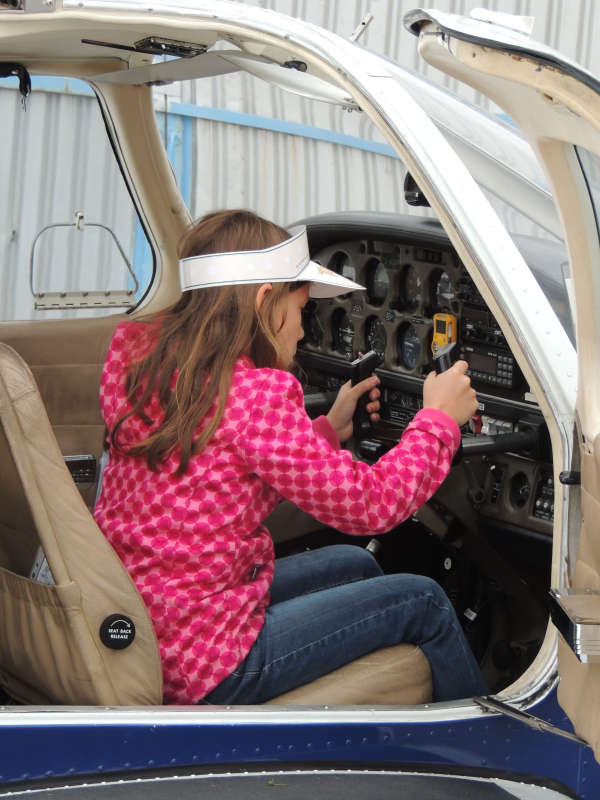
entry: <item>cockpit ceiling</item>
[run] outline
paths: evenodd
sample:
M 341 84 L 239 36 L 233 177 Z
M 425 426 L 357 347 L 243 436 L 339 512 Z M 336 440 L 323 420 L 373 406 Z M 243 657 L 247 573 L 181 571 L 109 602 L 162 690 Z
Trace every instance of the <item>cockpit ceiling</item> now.
M 0 32 L 0 60 L 17 61 L 36 74 L 36 63 L 46 65 L 54 60 L 80 62 L 87 64 L 82 73 L 96 81 L 135 84 L 167 82 L 200 78 L 233 72 L 241 69 L 290 91 L 315 99 L 337 103 L 345 107 L 354 105 L 351 98 L 322 74 L 318 67 L 296 59 L 293 51 L 269 44 L 246 33 L 234 35 L 217 27 L 207 30 L 205 21 L 195 25 L 187 19 L 184 29 L 180 23 L 156 20 L 139 22 L 139 16 L 123 29 L 123 20 L 119 19 L 113 27 L 102 21 L 61 20 L 57 27 L 52 18 L 45 19 L 43 29 L 36 23 L 19 26 L 16 36 L 10 35 L 15 26 L 6 26 L 4 38 L 8 39 L 6 49 L 2 45 L 2 32 Z M 219 40 L 226 40 L 227 49 L 208 52 Z M 154 58 L 161 55 L 170 56 L 170 60 L 153 63 Z M 108 69 L 100 61 L 110 58 L 114 66 Z M 92 69 L 97 62 L 98 70 Z
M 181 27 L 157 22 L 133 21 L 123 30 L 123 20 L 116 21 L 114 26 L 108 26 L 105 21 L 95 24 L 93 20 L 72 20 L 69 24 L 63 16 L 55 21 L 51 16 L 36 24 L 35 28 L 23 18 L 11 18 L 20 22 L 19 26 L 5 24 L 11 20 L 3 17 L 3 25 L 0 34 L 0 45 L 3 60 L 11 58 L 26 63 L 30 61 L 62 59 L 102 60 L 108 58 L 117 58 L 127 63 L 132 56 L 150 63 L 153 55 L 135 52 L 135 43 L 152 36 L 176 40 L 181 40 Z M 210 48 L 219 38 L 215 31 L 200 30 L 194 31 L 186 29 L 186 44 L 201 48 Z M 90 39 L 108 43 L 104 46 L 88 44 L 84 41 Z

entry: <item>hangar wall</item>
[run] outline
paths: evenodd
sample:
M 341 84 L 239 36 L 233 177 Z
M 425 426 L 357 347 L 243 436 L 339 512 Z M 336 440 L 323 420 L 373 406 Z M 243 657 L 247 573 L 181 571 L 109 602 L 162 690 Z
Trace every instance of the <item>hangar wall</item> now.
M 261 195 L 265 185 L 258 173 L 249 177 L 245 165 L 255 160 L 260 143 L 256 135 L 248 130 L 234 132 L 227 126 L 211 131 L 206 141 L 214 143 L 217 154 L 230 144 L 231 139 L 241 135 L 245 144 L 234 152 L 241 181 L 237 186 L 230 172 L 216 187 L 217 206 L 248 205 L 283 224 L 302 215 L 333 209 L 362 208 L 405 210 L 402 197 L 388 195 L 389 182 L 384 179 L 387 172 L 396 173 L 387 158 L 374 156 L 367 151 L 351 156 L 346 175 L 328 186 L 328 197 L 323 197 L 323 182 L 307 182 L 302 186 L 304 209 L 298 214 L 299 194 L 292 192 L 293 202 L 285 195 L 276 203 Z M 404 28 L 403 19 L 407 12 L 420 5 L 412 0 L 245 0 L 244 4 L 276 10 L 332 30 L 348 38 L 368 12 L 375 17 L 360 39 L 364 46 L 393 59 L 402 66 L 419 73 L 432 82 L 493 113 L 499 111 L 486 97 L 429 66 L 418 54 L 415 37 Z M 363 114 L 346 112 L 323 103 L 314 103 L 254 81 L 247 76 L 234 74 L 222 79 L 182 84 L 182 93 L 176 99 L 183 103 L 203 107 L 234 108 L 243 114 L 294 121 L 299 125 L 334 130 L 367 142 L 382 142 L 380 134 Z M 600 30 L 600 4 L 586 0 L 430 0 L 421 7 L 441 9 L 450 13 L 467 14 L 473 8 L 482 7 L 499 12 L 536 17 L 532 36 L 554 47 L 596 74 L 600 74 L 600 51 L 592 45 Z M 291 170 L 304 169 L 299 159 L 311 145 L 302 145 L 295 157 L 290 155 L 297 143 L 289 141 L 280 147 L 273 169 L 281 173 L 294 164 Z M 195 217 L 215 206 L 214 199 L 200 191 L 190 202 Z M 157 108 L 176 98 L 167 93 L 157 97 Z M 328 163 L 329 153 L 316 145 L 311 146 Z M 315 171 L 319 169 L 318 158 L 308 162 Z M 342 156 L 335 147 L 335 158 L 347 158 L 348 146 Z

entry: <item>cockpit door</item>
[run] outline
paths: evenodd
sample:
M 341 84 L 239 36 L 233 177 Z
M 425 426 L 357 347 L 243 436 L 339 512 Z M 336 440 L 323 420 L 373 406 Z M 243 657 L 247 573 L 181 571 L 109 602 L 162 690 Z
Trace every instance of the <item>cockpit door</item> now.
M 597 760 L 600 754 L 600 284 L 600 81 L 553 50 L 528 38 L 528 19 L 498 15 L 479 9 L 477 19 L 450 15 L 442 12 L 415 10 L 404 17 L 407 28 L 419 36 L 419 52 L 431 64 L 485 93 L 509 115 L 530 141 L 547 173 L 561 218 L 568 248 L 576 314 L 578 379 L 575 446 L 570 469 L 561 474 L 563 517 L 555 535 L 552 584 L 555 588 L 552 618 L 559 629 L 559 700 L 580 735 L 593 746 Z

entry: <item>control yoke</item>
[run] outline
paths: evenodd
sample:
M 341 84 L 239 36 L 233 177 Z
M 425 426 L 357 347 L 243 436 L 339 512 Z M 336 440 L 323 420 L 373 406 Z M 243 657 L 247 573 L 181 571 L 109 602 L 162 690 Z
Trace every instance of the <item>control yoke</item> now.
M 541 457 L 545 444 L 544 425 L 533 419 L 527 418 L 520 421 L 521 431 L 491 436 L 482 434 L 463 436 L 459 447 L 451 464 L 456 465 L 465 457 L 504 452 L 522 452 L 537 458 Z M 369 401 L 368 394 L 364 394 L 358 401 L 353 421 L 354 437 L 357 442 L 371 444 L 372 425 L 365 407 Z M 355 385 L 373 373 L 383 360 L 380 354 L 372 350 L 350 363 L 351 384 Z M 456 345 L 455 341 L 437 349 L 433 356 L 435 370 L 439 374 L 450 368 L 453 363 L 452 352 Z M 387 449 L 379 443 L 379 448 L 373 448 L 372 457 L 377 458 Z
M 383 361 L 383 357 L 374 350 L 370 350 L 369 352 L 351 362 L 351 385 L 355 385 L 372 374 L 376 367 L 380 365 Z M 368 393 L 362 395 L 357 404 L 353 419 L 354 435 L 356 442 L 371 431 L 371 422 L 366 410 L 366 406 L 369 401 Z

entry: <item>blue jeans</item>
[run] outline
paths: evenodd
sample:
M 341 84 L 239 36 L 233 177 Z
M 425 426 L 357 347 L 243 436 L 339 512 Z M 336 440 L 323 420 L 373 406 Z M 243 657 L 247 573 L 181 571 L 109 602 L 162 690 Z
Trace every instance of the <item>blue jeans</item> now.
M 385 575 L 369 552 L 353 545 L 339 545 L 310 551 L 277 560 L 269 605 L 261 633 L 246 658 L 231 675 L 206 696 L 205 702 L 217 704 L 258 704 L 311 681 L 369 653 L 381 648 L 407 642 L 418 644 L 431 664 L 434 700 L 441 701 L 486 694 L 488 690 L 449 600 L 439 585 L 427 577 L 409 574 Z

